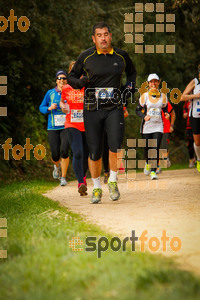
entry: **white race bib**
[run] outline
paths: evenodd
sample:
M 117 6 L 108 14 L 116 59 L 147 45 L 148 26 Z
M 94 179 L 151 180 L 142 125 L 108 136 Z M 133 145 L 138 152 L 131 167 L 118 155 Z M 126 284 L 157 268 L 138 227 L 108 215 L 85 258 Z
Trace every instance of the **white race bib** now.
M 151 117 L 152 121 L 158 121 L 161 116 L 161 112 L 160 108 L 150 108 L 149 111 L 149 116 Z
M 192 116 L 195 118 L 200 118 L 200 99 L 195 99 L 196 101 L 193 100 L 193 109 Z
M 83 119 L 83 110 L 71 110 L 71 122 L 81 122 L 85 121 Z
M 113 98 L 113 90 L 115 89 L 111 88 L 105 88 L 101 87 L 103 88 L 95 88 L 95 95 L 96 99 L 101 99 L 103 100 L 107 98 L 107 99 L 109 98 Z
M 54 120 L 55 126 L 64 126 L 65 122 L 66 115 L 64 114 L 60 114 L 62 115 L 54 115 Z
M 200 99 L 198 98 L 194 99 L 193 99 L 191 107 L 192 107 L 192 116 L 195 118 L 200 118 Z M 195 87 L 193 91 L 194 94 L 199 94 L 200 92 L 200 85 L 197 79 L 195 77 Z M 191 110 L 189 115 L 191 116 Z

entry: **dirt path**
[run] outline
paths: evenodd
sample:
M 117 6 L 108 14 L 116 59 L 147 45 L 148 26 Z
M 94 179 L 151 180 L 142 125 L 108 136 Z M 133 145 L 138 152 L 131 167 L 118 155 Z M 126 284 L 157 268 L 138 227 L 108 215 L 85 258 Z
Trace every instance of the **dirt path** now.
M 200 175 L 196 169 L 188 169 L 184 170 L 166 171 L 159 175 L 159 180 L 152 181 L 142 173 L 137 174 L 135 181 L 128 181 L 119 177 L 118 184 L 121 194 L 121 200 L 115 202 L 109 201 L 108 190 L 102 179 L 103 195 L 102 204 L 94 205 L 89 203 L 92 190 L 92 182 L 88 179 L 88 186 L 89 194 L 85 197 L 80 197 L 77 192 L 77 181 L 70 182 L 65 188 L 59 186 L 48 192 L 45 195 L 54 200 L 59 202 L 74 212 L 81 214 L 85 220 L 91 222 L 100 226 L 108 232 L 118 236 L 123 238 L 131 236 L 131 231 L 135 230 L 136 236 L 140 236 L 143 231 L 147 230 L 148 242 L 151 237 L 156 237 L 160 240 L 164 229 L 170 238 L 177 237 L 181 238 L 182 245 L 181 250 L 175 253 L 171 250 L 169 242 L 167 242 L 167 251 L 163 252 L 161 246 L 159 251 L 165 255 L 175 255 L 182 268 L 192 270 L 200 274 Z

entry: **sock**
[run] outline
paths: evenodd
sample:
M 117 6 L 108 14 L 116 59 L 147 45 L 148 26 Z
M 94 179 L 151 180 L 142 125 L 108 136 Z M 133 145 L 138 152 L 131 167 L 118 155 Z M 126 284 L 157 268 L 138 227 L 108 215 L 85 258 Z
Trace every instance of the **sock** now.
M 197 158 L 198 161 L 200 161 L 200 146 L 197 146 L 194 142 L 194 148 Z
M 101 190 L 100 177 L 97 178 L 92 178 L 93 183 L 94 187 L 92 188 L 100 188 Z
M 110 170 L 110 174 L 109 181 L 112 182 L 116 182 L 117 180 L 117 172 Z

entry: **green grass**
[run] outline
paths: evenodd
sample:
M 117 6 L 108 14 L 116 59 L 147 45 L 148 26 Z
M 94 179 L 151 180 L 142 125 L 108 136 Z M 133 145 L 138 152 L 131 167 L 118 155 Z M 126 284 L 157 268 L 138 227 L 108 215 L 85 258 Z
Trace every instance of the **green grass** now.
M 189 167 L 188 168 L 188 163 L 181 164 L 173 163 L 172 163 L 171 167 L 168 169 L 162 169 L 165 170 L 175 170 L 184 169 L 188 169 Z
M 83 222 L 79 216 L 68 211 L 49 199 L 40 194 L 56 185 L 51 182 L 41 181 L 30 181 L 21 183 L 15 183 L 0 187 L 0 217 L 7 218 L 8 238 L 0 238 L 0 249 L 8 249 L 8 259 L 0 259 L 0 299 L 25 299 L 29 300 L 74 299 L 134 299 L 141 300 L 154 299 L 167 300 L 200 299 L 200 279 L 186 271 L 179 270 L 171 259 L 164 258 L 160 255 L 152 255 L 147 253 L 133 252 L 128 248 L 126 252 L 114 252 L 110 250 L 103 253 L 101 258 L 97 258 L 97 252 L 74 252 L 69 247 L 69 241 L 73 236 L 78 236 L 84 241 L 87 236 L 105 236 L 111 238 L 107 233 L 102 232 L 99 228 Z
M 169 167 L 171 168 L 162 168 L 162 171 L 179 170 L 182 169 L 188 169 L 189 167 L 188 168 L 188 163 L 181 163 L 183 164 L 177 163 L 171 163 L 173 164 Z M 136 172 L 139 173 L 143 173 L 143 169 L 136 169 Z

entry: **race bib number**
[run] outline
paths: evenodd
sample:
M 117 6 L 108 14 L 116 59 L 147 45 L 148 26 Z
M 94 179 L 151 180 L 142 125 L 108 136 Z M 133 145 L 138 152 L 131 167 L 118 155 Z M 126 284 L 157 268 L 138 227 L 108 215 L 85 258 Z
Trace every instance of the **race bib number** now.
M 83 122 L 83 110 L 71 110 L 71 122 Z
M 113 98 L 113 93 L 114 89 L 112 88 L 95 88 L 95 95 L 96 99 L 100 99 L 102 100 L 110 98 Z
M 193 117 L 198 118 L 200 118 L 200 100 L 198 99 L 193 103 L 193 115 L 192 113 Z
M 54 115 L 54 120 L 55 126 L 64 126 L 65 122 L 66 115 L 64 114 L 60 114 L 62 115 Z
M 158 121 L 161 115 L 161 112 L 159 108 L 150 108 L 149 111 L 149 116 L 150 116 L 152 120 L 157 121 Z
M 200 101 L 197 101 L 197 105 L 196 110 L 199 116 L 200 114 Z

